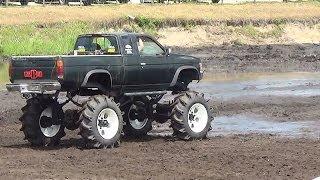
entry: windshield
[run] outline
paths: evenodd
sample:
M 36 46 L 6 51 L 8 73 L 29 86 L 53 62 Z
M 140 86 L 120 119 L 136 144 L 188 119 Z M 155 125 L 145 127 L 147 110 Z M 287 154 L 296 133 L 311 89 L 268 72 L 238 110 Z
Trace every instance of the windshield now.
M 97 51 L 98 53 L 99 54 L 119 54 L 119 50 L 117 41 L 116 37 L 112 36 L 84 36 L 78 38 L 76 43 L 75 46 L 75 50 L 77 50 L 80 52 L 95 52 L 95 55 Z

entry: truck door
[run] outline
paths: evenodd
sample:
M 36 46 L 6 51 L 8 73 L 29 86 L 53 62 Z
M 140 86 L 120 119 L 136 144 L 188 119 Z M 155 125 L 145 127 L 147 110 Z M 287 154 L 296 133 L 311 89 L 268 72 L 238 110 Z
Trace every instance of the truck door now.
M 140 69 L 141 67 L 138 54 L 137 53 L 133 46 L 133 44 L 130 36 L 126 35 L 122 36 L 121 37 L 122 46 L 123 62 L 124 72 L 123 81 L 123 85 L 127 87 L 134 86 L 136 86 L 140 84 Z
M 141 80 L 140 78 L 141 84 L 143 84 L 146 88 L 148 87 L 152 88 L 150 87 L 158 86 L 166 84 L 170 84 L 171 80 L 169 75 L 170 68 L 169 66 L 169 62 L 167 62 L 167 58 L 165 50 L 158 42 L 147 36 L 137 36 L 135 42 L 136 42 L 136 46 L 138 49 L 141 71 Z

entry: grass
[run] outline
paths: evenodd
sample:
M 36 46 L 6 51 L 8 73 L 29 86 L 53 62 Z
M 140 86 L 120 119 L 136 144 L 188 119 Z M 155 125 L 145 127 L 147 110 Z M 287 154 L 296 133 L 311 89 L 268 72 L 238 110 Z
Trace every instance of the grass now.
M 58 26 L 50 27 L 40 27 L 36 25 L 8 26 L 0 27 L 0 56 L 28 55 L 53 54 L 63 54 L 73 49 L 73 46 L 76 38 L 79 34 L 86 33 L 93 31 L 93 27 L 90 26 L 86 23 L 79 22 L 77 23 L 65 23 Z
M 282 25 L 275 25 L 270 29 L 262 31 L 258 30 L 260 29 L 252 25 L 246 25 L 242 27 L 236 27 L 235 30 L 238 33 L 244 35 L 248 37 L 257 39 L 258 38 L 267 38 L 271 37 L 275 38 L 279 37 L 284 33 L 284 29 Z
M 0 62 L 0 84 L 6 83 L 9 82 L 8 71 L 8 64 L 6 63 Z
M 216 4 L 212 5 L 198 4 L 183 4 L 165 5 L 161 4 L 149 5 L 132 5 L 128 4 L 116 5 L 111 5 L 84 7 L 52 6 L 40 7 L 42 6 L 26 7 L 16 7 L 0 8 L 0 25 L 8 25 L 29 24 L 33 23 L 38 24 L 48 24 L 66 22 L 84 21 L 85 22 L 103 23 L 107 25 L 111 25 L 121 23 L 126 20 L 128 15 L 136 17 L 144 17 L 148 19 L 152 19 L 159 22 L 165 22 L 169 23 L 178 21 L 182 22 L 187 21 L 201 22 L 214 21 L 226 21 L 249 20 L 270 20 L 281 21 L 284 19 L 309 19 L 320 18 L 320 3 L 316 2 L 306 2 L 302 3 L 264 3 L 232 5 L 222 5 Z

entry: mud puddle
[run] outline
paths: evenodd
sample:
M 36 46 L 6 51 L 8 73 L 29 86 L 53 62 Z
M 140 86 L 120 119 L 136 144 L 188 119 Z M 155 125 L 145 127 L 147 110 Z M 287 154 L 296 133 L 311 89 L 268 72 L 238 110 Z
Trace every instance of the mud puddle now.
M 235 114 L 237 115 L 225 116 L 219 116 L 215 118 L 211 125 L 212 129 L 208 134 L 208 138 L 238 135 L 262 134 L 271 135 L 283 138 L 297 138 L 316 139 L 320 139 L 320 127 L 319 122 L 315 121 L 306 121 L 284 122 L 278 121 L 275 119 L 271 119 L 267 117 L 263 117 L 262 115 L 252 114 Z M 172 131 L 168 124 L 164 126 L 162 125 L 156 127 L 149 135 L 156 136 L 163 136 L 163 137 L 172 135 Z
M 195 83 L 191 84 L 191 89 L 197 90 L 206 94 L 208 98 L 212 99 L 217 98 L 224 99 L 228 99 L 247 96 L 290 96 L 301 96 L 305 97 L 314 96 L 320 95 L 320 73 L 296 73 L 278 73 L 272 74 L 268 73 L 264 74 L 263 73 L 257 74 L 246 74 L 242 75 L 239 80 L 239 75 L 229 76 L 226 78 L 217 77 L 219 78 L 215 79 L 213 74 L 207 76 L 208 78 L 203 81 L 199 83 Z
M 244 114 L 239 114 L 237 115 L 216 117 L 212 124 L 213 129 L 208 133 L 208 136 L 211 137 L 231 135 L 243 135 L 255 133 L 260 134 L 269 134 L 282 137 L 291 138 L 315 138 L 320 139 L 320 127 L 318 121 L 310 121 L 288 122 L 280 122 L 268 119 L 261 116 Z
M 320 96 L 320 73 L 290 73 L 256 74 L 245 74 L 240 78 L 236 74 L 233 78 L 229 76 L 225 79 L 208 79 L 196 84 L 192 84 L 191 89 L 205 93 L 206 98 L 210 99 L 213 103 L 218 102 L 225 106 L 220 110 L 228 109 L 229 104 L 237 104 L 237 102 L 244 102 L 244 104 L 238 103 L 238 110 L 247 108 L 245 101 L 251 101 L 253 108 L 259 104 L 266 104 L 261 110 L 252 112 L 248 111 L 237 112 L 237 109 L 232 114 L 216 116 L 212 125 L 213 129 L 209 134 L 210 137 L 241 134 L 242 135 L 254 133 L 263 134 L 270 134 L 283 137 L 287 137 L 298 138 L 302 137 L 309 138 L 320 138 L 320 124 L 316 116 L 313 118 L 307 114 L 305 118 L 298 121 L 293 120 L 297 117 L 291 114 L 300 111 L 293 109 L 290 112 L 290 102 L 287 102 L 288 99 L 298 99 L 295 101 L 302 103 L 306 98 Z M 274 118 L 272 114 L 278 114 L 278 112 L 284 112 L 285 116 L 292 117 L 290 121 L 281 115 Z M 269 108 L 274 108 L 270 113 L 265 114 Z M 267 105 L 272 102 L 279 105 L 275 108 L 273 104 Z M 318 113 L 310 112 L 313 115 Z M 266 103 L 266 100 L 270 102 Z M 311 107 L 306 109 L 311 109 Z

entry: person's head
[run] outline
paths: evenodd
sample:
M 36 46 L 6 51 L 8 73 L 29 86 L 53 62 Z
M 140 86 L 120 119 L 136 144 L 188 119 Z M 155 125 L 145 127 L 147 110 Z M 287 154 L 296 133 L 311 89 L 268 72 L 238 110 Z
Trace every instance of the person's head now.
M 101 46 L 97 43 L 96 44 L 96 50 L 101 50 Z
M 141 38 L 139 38 L 138 41 L 138 48 L 139 52 L 142 51 L 142 50 L 144 46 L 143 42 Z
M 92 43 L 91 48 L 93 51 L 96 50 L 101 50 L 101 46 L 97 43 Z

